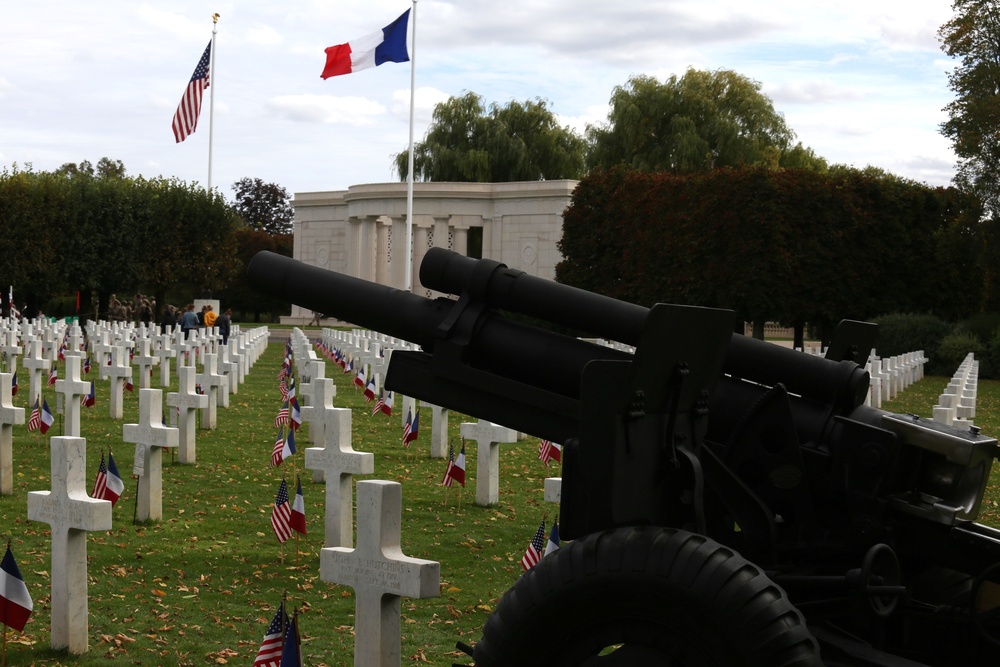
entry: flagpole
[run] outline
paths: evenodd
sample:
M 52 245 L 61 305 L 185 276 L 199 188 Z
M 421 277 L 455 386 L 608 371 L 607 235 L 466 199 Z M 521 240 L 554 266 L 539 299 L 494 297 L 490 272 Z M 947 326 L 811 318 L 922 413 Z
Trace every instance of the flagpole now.
M 417 0 L 412 0 L 412 33 L 410 54 L 411 68 L 409 122 L 408 176 L 407 184 L 406 219 L 405 272 L 404 291 L 412 291 L 412 232 L 413 210 L 414 170 L 414 149 L 415 85 L 415 56 L 416 34 L 416 20 Z
M 217 23 L 220 16 L 217 12 L 212 15 L 213 25 L 210 59 L 210 73 L 209 77 L 210 97 L 209 128 L 208 165 L 207 191 L 211 194 L 212 186 L 213 135 L 214 133 L 214 96 L 216 85 L 215 69 L 216 59 L 216 45 Z

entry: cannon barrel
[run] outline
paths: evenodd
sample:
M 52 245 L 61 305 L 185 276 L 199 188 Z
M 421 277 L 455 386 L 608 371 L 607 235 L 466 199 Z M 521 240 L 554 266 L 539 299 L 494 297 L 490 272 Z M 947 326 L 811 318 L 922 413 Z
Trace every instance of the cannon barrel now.
M 424 287 L 466 298 L 487 308 L 515 312 L 576 329 L 585 334 L 634 345 L 638 342 L 649 312 L 647 308 L 536 277 L 491 260 L 475 260 L 441 248 L 429 249 L 419 270 Z M 447 299 L 432 299 L 309 265 L 265 250 L 254 257 L 247 270 L 248 279 L 258 290 L 351 323 L 412 342 L 430 353 L 445 335 L 442 330 L 457 302 Z M 589 360 L 629 358 L 623 353 L 508 320 L 486 311 L 476 326 L 477 339 L 470 348 L 470 362 L 519 381 L 539 382 L 565 396 L 577 397 L 579 372 Z M 724 366 L 725 374 L 771 387 L 780 381 L 790 393 L 846 411 L 863 403 L 869 382 L 868 373 L 852 362 L 839 362 L 807 355 L 741 335 L 733 335 Z

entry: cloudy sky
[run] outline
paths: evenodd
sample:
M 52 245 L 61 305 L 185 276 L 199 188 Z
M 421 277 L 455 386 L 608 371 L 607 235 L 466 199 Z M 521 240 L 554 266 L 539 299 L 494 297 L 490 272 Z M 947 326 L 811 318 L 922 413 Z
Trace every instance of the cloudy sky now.
M 0 168 L 54 169 L 65 163 L 109 157 L 123 161 L 129 175 L 168 176 L 205 184 L 209 174 L 209 91 L 196 133 L 177 145 L 170 122 L 187 82 L 212 33 L 212 12 L 222 15 L 217 26 L 212 184 L 230 198 L 233 181 L 255 176 L 297 192 L 343 189 L 354 184 L 396 181 L 392 157 L 407 146 L 410 64 L 392 64 L 323 81 L 324 48 L 379 30 L 412 5 L 405 0 L 291 0 L 285 3 L 244 0 L 146 2 L 131 0 L 5 2 L 0 21 Z M 416 140 L 422 138 L 436 103 L 471 90 L 489 103 L 544 98 L 563 124 L 579 130 L 605 120 L 612 89 L 638 73 L 663 79 L 690 69 L 730 69 L 759 82 L 802 142 L 833 163 L 874 166 L 936 186 L 950 183 L 955 157 L 937 127 L 946 119 L 942 109 L 952 98 L 945 75 L 953 65 L 941 52 L 936 29 L 951 17 L 950 0 L 842 0 L 836 3 L 793 0 L 573 0 L 419 0 L 416 19 Z

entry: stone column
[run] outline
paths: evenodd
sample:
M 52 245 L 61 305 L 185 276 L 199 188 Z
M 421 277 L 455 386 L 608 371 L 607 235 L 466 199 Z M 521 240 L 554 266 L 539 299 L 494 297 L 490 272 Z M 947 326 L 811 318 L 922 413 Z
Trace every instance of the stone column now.
M 376 220 L 369 215 L 361 219 L 361 245 L 359 255 L 359 277 L 369 281 L 374 281 L 376 277 L 377 259 L 377 239 Z
M 387 284 L 390 277 L 392 253 L 395 249 L 391 245 L 391 229 L 390 225 L 380 220 L 375 223 L 377 239 L 377 256 L 375 281 L 380 284 Z
M 346 255 L 346 274 L 355 277 L 361 277 L 359 259 L 360 261 L 362 219 L 355 217 L 350 217 L 347 222 L 345 247 Z
M 457 227 L 456 225 L 453 232 L 453 251 L 464 256 L 467 255 L 468 245 L 468 226 Z

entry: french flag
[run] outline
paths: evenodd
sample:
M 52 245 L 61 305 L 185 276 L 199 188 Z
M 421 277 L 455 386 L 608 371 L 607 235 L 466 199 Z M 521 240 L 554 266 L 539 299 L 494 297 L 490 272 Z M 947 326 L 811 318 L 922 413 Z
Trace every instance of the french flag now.
M 8 544 L 5 555 L 0 563 L 0 618 L 0 623 L 13 628 L 19 632 L 23 631 L 25 625 L 33 609 L 33 602 Z
M 387 62 L 405 63 L 410 60 L 406 42 L 410 9 L 407 9 L 400 17 L 379 31 L 343 44 L 332 46 L 325 49 L 326 63 L 321 76 L 324 79 L 339 75 L 347 74 L 374 67 Z

